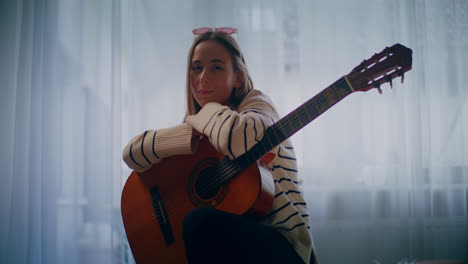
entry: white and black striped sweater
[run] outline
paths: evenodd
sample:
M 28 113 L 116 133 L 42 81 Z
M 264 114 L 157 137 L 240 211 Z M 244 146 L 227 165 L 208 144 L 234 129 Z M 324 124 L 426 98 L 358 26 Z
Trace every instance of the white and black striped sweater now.
M 187 117 L 186 123 L 173 127 L 164 129 L 147 131 L 135 137 L 128 143 L 123 152 L 123 159 L 130 168 L 138 172 L 144 171 L 163 158 L 178 154 L 193 154 L 192 143 L 192 128 L 207 136 L 214 147 L 221 153 L 233 159 L 245 153 L 261 139 L 266 128 L 271 125 L 279 119 L 278 115 L 269 98 L 258 90 L 254 90 L 247 95 L 235 112 L 228 107 L 212 102 L 207 104 L 195 115 Z M 305 263 L 309 263 L 310 254 L 313 246 L 309 231 L 309 217 L 307 207 L 300 189 L 295 155 L 291 142 L 287 140 L 270 151 L 276 155 L 273 161 L 268 164 L 274 178 L 276 195 L 271 210 L 261 223 L 275 228 L 288 239 Z

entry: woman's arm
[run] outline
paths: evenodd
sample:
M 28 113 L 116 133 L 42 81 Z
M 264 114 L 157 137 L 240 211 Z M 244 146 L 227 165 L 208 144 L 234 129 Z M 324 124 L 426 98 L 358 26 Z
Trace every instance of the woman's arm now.
M 192 134 L 193 128 L 184 122 L 183 124 L 168 128 L 157 130 L 148 130 L 132 139 L 123 150 L 123 160 L 128 166 L 130 168 L 138 172 L 142 172 L 150 168 L 153 164 L 157 163 L 162 159 L 173 155 L 186 154 L 192 154 L 194 150 L 195 142 L 192 138 Z
M 207 136 L 212 144 L 218 151 L 232 159 L 236 158 L 245 153 L 257 143 L 258 143 L 263 136 L 265 130 L 277 120 L 278 116 L 269 98 L 258 91 L 253 91 L 247 96 L 239 106 L 238 111 L 234 111 L 225 106 L 212 102 L 207 104 L 195 115 L 187 117 L 186 122 L 199 132 Z

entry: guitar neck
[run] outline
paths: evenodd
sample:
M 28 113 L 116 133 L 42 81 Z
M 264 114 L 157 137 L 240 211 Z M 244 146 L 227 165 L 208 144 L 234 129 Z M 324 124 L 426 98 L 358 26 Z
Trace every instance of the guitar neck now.
M 261 158 L 265 154 L 272 149 L 290 137 L 341 100 L 353 92 L 353 91 L 344 77 L 342 77 L 315 96 L 303 104 L 271 126 L 266 130 L 262 140 L 258 143 L 250 150 L 240 157 L 238 159 L 241 167 L 247 166 Z

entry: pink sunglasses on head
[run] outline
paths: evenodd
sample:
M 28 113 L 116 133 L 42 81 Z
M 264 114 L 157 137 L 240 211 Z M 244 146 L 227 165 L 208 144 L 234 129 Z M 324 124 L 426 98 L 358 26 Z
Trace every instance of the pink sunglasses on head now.
M 238 29 L 230 27 L 222 27 L 218 28 L 206 27 L 200 27 L 202 28 L 197 28 L 191 31 L 195 35 L 200 35 L 209 32 L 217 32 L 226 35 L 230 35 L 237 32 L 238 30 Z

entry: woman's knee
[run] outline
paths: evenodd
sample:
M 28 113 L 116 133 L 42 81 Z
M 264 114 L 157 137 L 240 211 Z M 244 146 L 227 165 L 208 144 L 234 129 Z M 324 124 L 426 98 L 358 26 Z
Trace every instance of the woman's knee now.
M 185 218 L 183 222 L 183 235 L 184 239 L 190 239 L 194 237 L 199 239 L 207 236 L 211 233 L 216 232 L 217 226 L 215 225 L 219 224 L 220 212 L 216 209 L 209 207 L 199 207 L 189 212 Z

